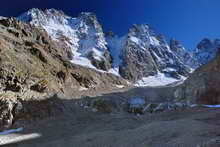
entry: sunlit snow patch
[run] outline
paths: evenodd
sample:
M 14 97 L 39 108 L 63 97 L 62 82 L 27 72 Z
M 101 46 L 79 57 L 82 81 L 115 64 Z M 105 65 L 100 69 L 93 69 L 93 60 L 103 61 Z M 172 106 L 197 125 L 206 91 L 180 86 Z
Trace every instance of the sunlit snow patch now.
M 131 36 L 130 39 L 131 41 L 137 44 L 139 44 L 140 40 L 136 37 Z
M 33 134 L 28 134 L 22 135 L 18 134 L 14 134 L 10 136 L 1 136 L 0 134 L 0 146 L 7 145 L 20 142 L 23 141 L 34 139 L 41 137 L 43 135 L 36 133 L 31 133 Z
M 182 79 L 181 80 L 175 79 L 171 77 L 165 76 L 165 74 L 161 73 L 156 74 L 158 75 L 153 76 L 145 77 L 135 83 L 135 86 L 140 87 L 150 86 L 152 87 L 161 86 L 165 86 L 176 82 L 183 81 L 186 79 L 182 77 Z
M 119 67 L 115 67 L 117 68 L 112 68 L 107 72 L 113 74 L 119 77 L 121 77 L 121 75 L 119 73 Z
M 203 105 L 204 107 L 213 108 L 220 108 L 220 105 Z
M 150 44 L 151 44 L 155 46 L 160 46 L 160 42 L 158 41 L 159 40 L 152 36 L 148 39 L 150 39 Z
M 116 85 L 117 88 L 124 88 L 126 86 L 122 85 Z
M 97 69 L 94 65 L 93 66 L 91 62 L 88 58 L 77 56 L 75 56 L 71 61 L 72 63 L 83 66 L 88 68 Z
M 118 67 L 109 69 L 109 71 L 104 71 L 96 68 L 91 62 L 88 58 L 81 56 L 77 55 L 79 56 L 72 57 L 74 58 L 70 61 L 73 63 L 77 65 L 78 65 L 92 69 L 93 69 L 99 72 L 106 73 L 104 72 L 110 73 L 119 77 L 120 77 L 119 70 L 119 68 Z
M 220 105 L 205 105 L 197 104 L 193 104 L 189 106 L 193 108 L 194 107 L 199 107 L 202 106 L 200 107 L 213 108 L 220 108 Z
M 88 89 L 89 88 L 81 87 L 80 86 L 79 91 L 87 91 Z

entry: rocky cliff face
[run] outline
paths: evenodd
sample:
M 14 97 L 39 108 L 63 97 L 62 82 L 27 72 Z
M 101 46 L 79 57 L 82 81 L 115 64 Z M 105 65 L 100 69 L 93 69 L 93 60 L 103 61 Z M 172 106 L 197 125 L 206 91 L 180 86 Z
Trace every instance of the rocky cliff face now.
M 163 73 L 174 78 L 180 79 L 182 75 L 186 77 L 193 67 L 194 68 L 197 63 L 193 60 L 193 56 L 178 43 L 172 43 L 170 47 L 163 36 L 157 34 L 147 25 L 134 25 L 129 31 L 128 35 L 121 38 L 115 37 L 110 36 L 111 39 L 107 39 L 108 41 L 111 52 L 116 52 L 115 56 L 119 56 L 116 59 L 119 66 L 119 72 L 124 78 L 129 80 L 136 81 L 142 79 L 143 77 L 154 76 L 159 73 Z M 188 64 L 183 63 L 187 60 Z M 115 40 L 119 40 L 118 42 Z
M 125 42 L 122 48 L 121 59 L 122 57 L 122 62 L 119 67 L 119 71 L 122 76 L 127 79 L 135 81 L 140 79 L 145 76 L 154 75 L 157 73 L 157 67 L 149 50 L 150 44 L 151 44 L 149 36 L 148 26 L 133 26 L 129 31 L 128 35 L 126 37 Z
M 219 92 L 220 76 L 220 54 L 218 50 L 217 54 L 216 58 L 215 58 L 207 64 L 199 68 L 186 80 L 184 84 L 180 86 L 176 92 L 176 97 L 187 101 L 194 104 L 212 104 L 210 105 L 220 104 L 220 90 Z
M 207 39 L 204 39 L 198 44 L 196 49 L 193 54 L 194 54 L 195 59 L 199 65 L 199 68 L 192 73 L 189 77 L 184 83 L 184 84 L 177 88 L 176 93 L 175 91 L 176 98 L 195 104 L 218 104 L 220 103 L 220 99 L 218 86 L 220 82 L 219 78 L 220 65 L 219 67 L 220 60 L 220 56 L 219 52 L 220 44 L 218 39 L 212 40 L 205 38 Z
M 175 54 L 182 63 L 190 68 L 196 69 L 197 68 L 200 66 L 198 61 L 193 54 L 193 53 L 190 52 L 185 49 L 178 40 L 172 39 L 170 41 L 170 48 Z

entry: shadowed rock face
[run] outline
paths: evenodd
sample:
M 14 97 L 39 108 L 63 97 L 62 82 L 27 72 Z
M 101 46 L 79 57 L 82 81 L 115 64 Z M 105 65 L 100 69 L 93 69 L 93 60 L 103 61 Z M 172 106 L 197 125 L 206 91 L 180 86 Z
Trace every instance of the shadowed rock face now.
M 185 99 L 192 103 L 207 104 L 220 104 L 220 91 L 219 87 L 220 83 L 220 55 L 219 50 L 216 57 L 216 58 L 210 62 L 208 64 L 201 67 L 194 72 L 176 92 L 176 97 Z
M 146 77 L 151 75 L 155 75 L 157 72 L 157 68 L 155 63 L 149 51 L 147 49 L 146 51 L 140 50 L 133 44 L 128 42 L 126 46 L 126 48 L 123 53 L 123 60 L 122 64 L 119 69 L 121 75 L 126 79 L 133 80 L 131 81 L 136 81 L 142 78 L 142 77 Z
M 155 62 L 150 52 L 150 43 L 151 45 L 150 38 L 150 30 L 148 26 L 146 25 L 134 25 L 133 27 L 129 29 L 129 32 L 126 41 L 122 50 L 122 63 L 120 66 L 120 73 L 124 78 L 135 81 L 141 79 L 142 77 L 146 77 L 151 75 L 155 75 L 157 72 L 157 67 Z

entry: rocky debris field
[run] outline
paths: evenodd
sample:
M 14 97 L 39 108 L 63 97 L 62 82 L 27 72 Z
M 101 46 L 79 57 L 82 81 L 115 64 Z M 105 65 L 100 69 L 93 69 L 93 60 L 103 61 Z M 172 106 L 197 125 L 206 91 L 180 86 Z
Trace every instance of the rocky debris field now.
M 218 109 L 202 108 L 197 107 L 193 108 L 181 109 L 173 111 L 165 111 L 157 113 L 146 113 L 143 115 L 136 115 L 124 112 L 105 113 L 93 111 L 90 111 L 77 105 L 70 108 L 69 112 L 55 117 L 47 117 L 46 119 L 35 121 L 27 124 L 23 127 L 23 131 L 16 133 L 2 136 L 0 134 L 0 144 L 11 147 L 31 147 L 38 146 L 45 147 L 54 146 L 77 147 L 119 147 L 117 146 L 126 147 L 144 147 L 148 146 L 155 147 L 175 147 L 179 146 L 196 147 L 217 147 L 220 145 L 219 130 L 219 118 L 220 114 Z
M 188 140 L 190 145 L 196 145 L 204 143 L 213 143 L 213 139 L 218 138 L 212 130 L 217 128 L 216 124 L 209 124 L 208 114 L 218 122 L 218 118 L 214 114 L 218 114 L 217 109 L 204 108 L 199 106 L 195 107 L 191 107 L 184 102 L 178 102 L 172 101 L 164 93 L 168 94 L 168 89 L 172 89 L 172 87 L 160 87 L 156 88 L 140 88 L 122 89 L 118 91 L 107 93 L 92 97 L 86 96 L 80 99 L 71 99 L 63 98 L 58 95 L 54 95 L 50 97 L 42 99 L 34 99 L 26 101 L 18 99 L 17 101 L 6 101 L 7 105 L 1 100 L 5 107 L 1 116 L 1 123 L 4 123 L 5 128 L 23 128 L 22 132 L 1 136 L 0 139 L 6 142 L 16 141 L 17 143 L 7 145 L 10 146 L 35 146 L 40 144 L 46 147 L 52 144 L 59 146 L 64 143 L 67 147 L 73 143 L 77 146 L 101 146 L 133 146 L 137 147 L 147 145 L 155 146 L 172 145 L 185 145 Z M 40 138 L 25 141 L 21 138 L 29 134 L 38 134 Z M 191 140 L 186 134 L 192 133 L 193 131 L 197 131 L 192 134 L 195 140 Z M 192 128 L 188 123 L 193 123 Z M 133 138 L 127 142 L 128 138 Z M 198 137 L 199 134 L 205 134 Z M 213 119 L 209 122 L 213 123 Z M 182 130 L 183 126 L 186 130 Z M 211 134 L 206 136 L 206 133 Z
M 25 99 L 15 95 L 14 93 L 10 93 L 2 94 L 0 101 L 1 106 L 1 113 L 0 117 L 2 129 L 6 129 L 14 126 L 25 125 L 26 121 L 38 120 L 50 117 L 61 115 L 70 111 L 76 106 L 91 112 L 111 113 L 122 112 L 130 112 L 130 102 L 131 98 L 136 97 L 141 97 L 145 102 L 145 99 L 148 103 L 152 102 L 156 102 L 156 106 L 160 103 L 168 100 L 167 97 L 171 97 L 172 93 L 168 94 L 168 88 L 124 88 L 120 89 L 111 91 L 107 90 L 102 93 L 95 91 L 84 91 L 84 96 L 80 97 L 83 92 L 79 92 L 79 99 L 75 99 L 70 97 L 68 99 L 61 94 L 57 94 L 43 97 L 39 98 L 40 97 L 34 97 L 29 99 Z M 147 105 L 141 105 L 139 109 L 142 111 L 142 107 L 147 107 Z

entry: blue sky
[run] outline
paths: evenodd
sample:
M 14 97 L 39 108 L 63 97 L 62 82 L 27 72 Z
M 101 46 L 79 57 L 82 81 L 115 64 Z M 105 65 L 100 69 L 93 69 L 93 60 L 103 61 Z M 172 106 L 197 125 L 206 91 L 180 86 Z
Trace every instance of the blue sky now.
M 16 16 L 29 9 L 35 7 L 44 9 L 47 8 L 54 8 L 62 10 L 69 15 L 73 16 L 77 16 L 81 12 L 86 11 L 90 11 L 95 13 L 102 24 L 105 31 L 112 29 L 116 34 L 122 35 L 126 33 L 129 28 L 132 24 L 139 24 L 146 23 L 151 25 L 158 32 L 164 34 L 168 38 L 175 38 L 181 41 L 184 46 L 188 48 L 194 48 L 200 40 L 206 37 L 212 39 L 216 38 L 220 38 L 220 0 L 16 0 L 5 0 L 1 2 L 0 9 L 0 15 L 7 16 Z

